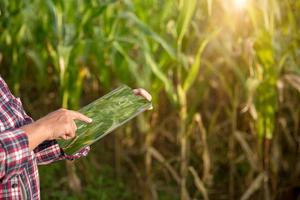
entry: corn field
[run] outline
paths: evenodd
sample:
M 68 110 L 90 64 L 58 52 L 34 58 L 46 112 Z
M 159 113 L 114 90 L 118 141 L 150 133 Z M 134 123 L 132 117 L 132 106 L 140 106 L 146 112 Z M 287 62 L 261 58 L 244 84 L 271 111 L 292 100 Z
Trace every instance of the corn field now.
M 61 162 L 48 166 L 40 167 L 41 197 L 45 199 L 141 199 L 150 200 L 243 199 L 296 199 L 300 197 L 300 72 L 300 0 L 110 0 L 0 0 L 0 73 L 7 82 L 15 95 L 20 96 L 27 113 L 36 119 L 58 108 L 63 107 L 76 110 L 114 89 L 122 83 L 134 88 L 141 87 L 149 91 L 153 98 L 153 110 L 148 111 L 94 144 L 88 157 L 74 162 Z

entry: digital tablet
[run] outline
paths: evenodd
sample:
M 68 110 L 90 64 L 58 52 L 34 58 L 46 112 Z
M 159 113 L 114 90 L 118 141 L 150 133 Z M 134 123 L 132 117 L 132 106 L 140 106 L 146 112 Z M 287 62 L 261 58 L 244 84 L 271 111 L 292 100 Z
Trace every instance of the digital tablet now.
M 77 129 L 75 137 L 69 140 L 58 140 L 59 146 L 63 149 L 65 153 L 69 155 L 73 154 L 77 152 L 81 149 L 92 144 L 128 121 L 144 111 L 148 109 L 152 108 L 152 103 L 144 98 L 140 96 L 135 95 L 132 89 L 125 85 L 123 85 L 118 88 L 114 90 L 102 97 L 96 100 L 79 110 L 79 112 L 93 119 L 92 123 L 88 124 L 80 121 L 76 121 Z

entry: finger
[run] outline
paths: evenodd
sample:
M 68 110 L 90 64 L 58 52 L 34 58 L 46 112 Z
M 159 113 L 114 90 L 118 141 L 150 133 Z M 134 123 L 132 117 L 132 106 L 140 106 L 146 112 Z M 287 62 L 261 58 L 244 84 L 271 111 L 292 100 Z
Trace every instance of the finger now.
M 91 123 L 92 121 L 92 119 L 86 116 L 79 112 L 70 110 L 71 111 L 69 111 L 72 117 L 72 119 L 74 119 L 86 122 L 87 123 Z
M 60 137 L 64 140 L 66 140 L 71 139 L 66 135 L 64 135 Z
M 68 132 L 72 135 L 71 136 L 76 134 L 77 127 L 74 121 L 72 121 L 69 125 L 68 131 L 69 130 Z
M 133 89 L 133 93 L 136 95 L 141 95 L 141 90 L 143 89 L 140 88 L 136 88 L 138 89 Z
M 71 126 L 70 125 L 69 129 L 67 129 L 64 136 L 66 136 L 67 140 L 68 139 L 74 138 L 76 134 L 75 135 L 75 131 L 73 127 Z
M 138 95 L 143 97 L 149 101 L 153 100 L 152 99 L 152 96 L 145 90 L 141 88 L 137 89 L 134 89 L 133 92 L 135 95 Z
M 150 109 L 149 107 L 148 110 L 153 110 L 153 106 L 151 105 Z
M 77 129 L 76 123 L 73 121 L 72 120 L 71 126 L 72 130 L 76 133 Z
M 70 134 L 68 133 L 66 133 L 62 135 L 58 138 L 61 138 L 65 140 L 68 140 L 72 138 Z
M 69 140 L 73 138 L 74 137 L 72 137 L 68 135 L 64 135 L 61 137 L 65 140 Z

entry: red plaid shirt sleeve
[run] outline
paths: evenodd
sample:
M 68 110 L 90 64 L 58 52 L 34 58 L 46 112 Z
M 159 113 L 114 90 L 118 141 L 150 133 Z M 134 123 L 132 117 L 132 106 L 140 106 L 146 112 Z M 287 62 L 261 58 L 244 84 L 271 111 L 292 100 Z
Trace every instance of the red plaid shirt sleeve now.
M 55 141 L 45 141 L 32 151 L 30 151 L 28 144 L 28 139 L 27 135 L 20 127 L 33 122 L 32 118 L 27 115 L 24 110 L 21 102 L 19 98 L 16 98 L 12 95 L 3 79 L 0 77 L 0 199 L 7 199 L 12 200 L 27 199 L 38 200 L 40 199 L 39 180 L 37 164 L 48 164 L 54 161 L 65 159 L 75 159 L 86 155 L 89 149 L 87 148 L 74 155 L 65 155 L 62 150 Z
M 50 140 L 52 141 L 46 141 L 38 146 L 34 151 L 35 151 L 35 155 L 37 159 L 37 163 L 40 165 L 43 165 L 48 164 L 52 162 L 64 159 L 73 160 L 73 159 L 77 159 L 79 158 L 87 155 L 90 149 L 89 147 L 83 149 L 77 153 L 73 155 L 66 155 L 63 151 L 59 146 L 55 140 Z
M 66 155 L 63 151 L 59 146 L 55 140 L 51 140 L 53 141 L 46 141 L 44 142 L 34 149 L 35 156 L 37 160 L 37 164 L 41 165 L 48 164 L 55 161 L 66 159 L 71 160 L 79 158 L 87 155 L 90 149 L 89 147 L 83 149 L 77 153 L 73 155 Z M 20 127 L 26 124 L 32 123 L 33 119 L 27 115 L 23 108 L 22 104 L 19 98 L 15 98 L 11 93 L 6 84 L 0 76 L 1 98 L 8 101 L 13 105 L 10 108 L 6 107 L 6 109 L 13 109 L 14 115 L 15 113 L 18 117 L 17 126 L 15 127 Z M 9 117 L 7 117 L 8 122 L 9 121 Z
M 0 135 L 0 142 L 1 146 L 0 147 L 0 179 L 3 181 L 10 179 L 12 176 L 18 173 L 26 166 L 31 154 L 28 145 L 28 139 L 25 133 L 20 129 L 15 129 L 17 130 L 11 130 L 3 132 Z

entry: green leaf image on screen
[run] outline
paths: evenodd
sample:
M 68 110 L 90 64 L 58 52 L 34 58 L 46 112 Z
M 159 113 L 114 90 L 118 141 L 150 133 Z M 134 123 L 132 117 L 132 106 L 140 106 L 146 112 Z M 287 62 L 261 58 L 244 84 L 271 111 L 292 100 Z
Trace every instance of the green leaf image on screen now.
M 102 97 L 96 100 L 79 110 L 80 112 L 93 119 L 93 122 L 89 124 L 80 121 L 76 121 L 77 129 L 76 133 L 76 137 L 70 140 L 58 140 L 59 146 L 63 149 L 65 153 L 69 155 L 73 154 L 77 152 L 81 149 L 92 144 L 93 143 L 106 135 L 118 127 L 122 125 L 142 112 L 152 107 L 152 103 L 140 96 L 134 95 L 132 89 L 125 85 L 123 85 Z

